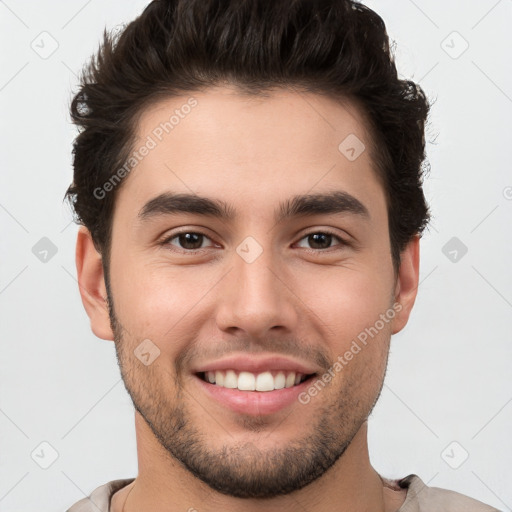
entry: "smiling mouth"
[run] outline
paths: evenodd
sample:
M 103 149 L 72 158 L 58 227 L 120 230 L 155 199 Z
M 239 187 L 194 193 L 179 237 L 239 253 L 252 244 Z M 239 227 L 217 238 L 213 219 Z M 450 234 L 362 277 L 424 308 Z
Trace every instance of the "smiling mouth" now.
M 294 387 L 314 377 L 317 374 L 309 374 L 309 375 L 287 370 L 268 371 L 257 373 L 229 369 L 223 370 L 200 372 L 196 374 L 199 378 L 208 383 L 216 386 L 231 389 L 237 389 L 241 391 L 247 391 L 266 392 Z

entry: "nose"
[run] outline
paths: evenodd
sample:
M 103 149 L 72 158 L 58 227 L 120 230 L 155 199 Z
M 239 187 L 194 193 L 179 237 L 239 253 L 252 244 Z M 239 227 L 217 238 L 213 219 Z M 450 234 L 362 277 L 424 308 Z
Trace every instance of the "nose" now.
M 242 331 L 253 339 L 259 339 L 264 337 L 268 331 L 278 329 L 290 332 L 294 332 L 297 323 L 298 313 L 296 304 L 300 302 L 287 280 L 285 273 L 272 257 L 271 250 L 264 250 L 256 260 L 249 263 L 237 254 L 234 255 L 232 267 L 222 281 L 222 285 L 219 290 L 216 312 L 216 322 L 219 329 L 226 332 Z

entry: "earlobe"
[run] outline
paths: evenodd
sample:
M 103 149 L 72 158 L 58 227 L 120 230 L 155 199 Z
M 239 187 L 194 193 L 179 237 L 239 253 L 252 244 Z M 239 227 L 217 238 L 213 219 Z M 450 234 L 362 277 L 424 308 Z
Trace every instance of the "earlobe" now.
M 407 245 L 401 254 L 401 260 L 395 288 L 395 303 L 399 303 L 400 307 L 392 323 L 392 334 L 396 334 L 404 328 L 407 323 L 416 298 L 419 281 L 419 237 L 417 234 Z
M 94 334 L 101 339 L 110 340 L 114 340 L 109 318 L 106 289 L 105 285 L 101 254 L 96 250 L 90 233 L 88 229 L 81 226 L 77 235 L 76 254 L 76 264 L 80 295 L 85 309 L 90 319 L 91 328 Z

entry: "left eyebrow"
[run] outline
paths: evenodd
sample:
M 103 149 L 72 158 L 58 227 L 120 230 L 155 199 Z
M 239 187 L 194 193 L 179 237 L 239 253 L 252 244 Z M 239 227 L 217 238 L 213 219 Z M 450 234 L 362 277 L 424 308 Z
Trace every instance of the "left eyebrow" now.
M 368 219 L 370 217 L 368 209 L 358 199 L 344 191 L 335 191 L 326 193 L 299 195 L 293 197 L 280 204 L 274 214 L 275 223 L 295 217 L 299 217 L 345 213 L 351 213 Z M 138 217 L 142 222 L 158 216 L 187 213 L 216 218 L 226 221 L 236 219 L 236 209 L 221 200 L 190 194 L 175 194 L 171 192 L 164 192 L 147 202 L 139 212 Z
M 370 217 L 368 209 L 358 199 L 344 191 L 334 191 L 334 192 L 315 194 L 301 195 L 295 196 L 279 206 L 279 210 L 274 217 L 277 223 L 290 218 L 295 217 L 347 213 L 354 214 L 368 219 Z

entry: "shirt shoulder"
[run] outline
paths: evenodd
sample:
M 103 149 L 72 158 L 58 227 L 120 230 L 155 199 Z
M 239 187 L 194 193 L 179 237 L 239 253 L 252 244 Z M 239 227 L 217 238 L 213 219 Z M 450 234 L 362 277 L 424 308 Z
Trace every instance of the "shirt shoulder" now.
M 402 507 L 396 512 L 501 512 L 499 510 L 474 499 L 454 491 L 450 490 L 427 486 L 417 475 L 412 474 L 404 478 L 396 481 L 396 483 L 399 487 L 407 489 L 407 495 Z
M 453 491 L 425 485 L 418 475 L 412 474 L 399 480 L 390 480 L 386 479 L 386 483 L 391 487 L 407 489 L 407 495 L 403 504 L 397 512 L 502 512 L 497 509 L 469 497 Z M 95 489 L 90 496 L 81 500 L 69 508 L 66 512 L 109 512 L 111 498 L 114 493 L 133 482 L 134 478 L 111 481 Z
M 97 488 L 91 493 L 89 497 L 84 498 L 70 507 L 66 512 L 109 512 L 111 498 L 115 492 L 128 485 L 134 481 L 134 477 L 130 479 L 120 479 L 109 482 Z

